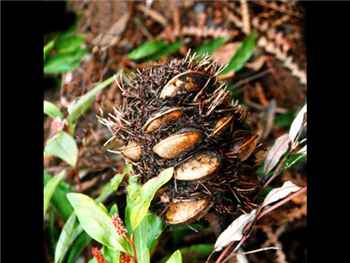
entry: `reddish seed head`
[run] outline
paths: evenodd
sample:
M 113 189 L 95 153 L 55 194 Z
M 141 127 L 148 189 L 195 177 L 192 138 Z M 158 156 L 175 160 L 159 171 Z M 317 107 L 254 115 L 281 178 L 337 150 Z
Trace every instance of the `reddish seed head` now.
M 116 214 L 112 216 L 112 222 L 115 228 L 118 235 L 125 236 L 127 232 L 126 228 L 125 228 L 123 223 L 121 219 L 118 215 L 119 214 Z
M 92 254 L 96 260 L 97 262 L 98 263 L 107 263 L 107 262 L 104 258 L 101 252 L 97 247 L 93 247 L 92 250 Z
M 132 261 L 132 259 L 130 255 L 122 253 L 120 257 L 120 263 L 131 263 Z

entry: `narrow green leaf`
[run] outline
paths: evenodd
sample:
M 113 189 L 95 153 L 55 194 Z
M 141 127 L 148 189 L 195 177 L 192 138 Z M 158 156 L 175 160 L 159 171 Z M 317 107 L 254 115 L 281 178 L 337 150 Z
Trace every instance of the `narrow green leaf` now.
M 291 111 L 283 114 L 279 114 L 275 116 L 274 122 L 277 127 L 282 128 L 289 129 L 289 128 L 295 117 L 295 112 Z
M 70 34 L 66 34 L 59 36 L 56 41 L 55 47 L 58 53 L 62 54 L 76 52 L 77 50 L 84 49 L 83 45 L 85 41 L 84 37 L 82 35 Z
M 75 229 L 78 225 L 76 216 L 74 215 L 68 219 L 64 226 L 62 230 L 55 249 L 55 261 L 53 262 L 58 263 L 63 261 L 64 256 L 68 250 L 72 243 L 77 237 L 79 234 Z
M 63 118 L 63 114 L 62 113 L 56 105 L 48 101 L 44 100 L 44 113 L 53 118 L 60 117 L 58 118 Z
M 166 262 L 167 263 L 182 263 L 182 256 L 180 250 L 178 250 L 174 252 L 171 256 Z
M 78 155 L 78 148 L 76 143 L 73 137 L 66 133 L 66 132 L 63 131 L 58 133 L 48 140 L 45 147 L 44 154 L 45 155 L 52 155 L 57 157 L 63 160 L 69 164 L 73 167 L 75 167 L 77 161 Z
M 205 41 L 204 41 L 202 45 L 195 49 L 195 52 L 198 56 L 202 56 L 208 54 L 208 55 L 212 54 L 215 50 L 222 46 L 223 44 L 229 40 L 229 37 L 219 37 L 211 40 Z
M 44 188 L 44 218 L 50 202 L 50 201 L 54 193 L 56 188 L 62 179 L 66 176 L 66 172 L 64 171 L 63 171 L 56 176 L 55 176 L 48 182 Z
M 57 186 L 55 191 L 51 199 L 51 204 L 57 209 L 61 216 L 65 223 L 71 214 L 73 210 L 67 198 L 66 199 L 66 194 L 71 191 L 69 185 L 63 181 L 60 181 L 59 185 Z M 44 170 L 44 187 L 51 180 L 52 176 Z
M 45 61 L 44 69 L 44 73 L 47 74 L 59 74 L 71 71 L 80 65 L 81 61 L 86 54 L 87 54 L 87 50 L 85 49 L 80 49 L 73 52 L 69 53 L 58 54 L 53 57 L 48 57 L 46 63 Z
M 236 72 L 240 70 L 253 54 L 256 44 L 256 40 L 257 36 L 256 32 L 252 32 L 241 44 L 225 68 L 221 73 L 221 74 L 225 74 L 231 71 L 232 71 Z
M 116 204 L 113 204 L 109 211 L 109 215 L 112 216 L 116 214 L 119 214 L 118 208 Z
M 164 41 L 160 40 L 154 40 L 146 42 L 128 54 L 128 58 L 134 60 L 136 60 L 141 59 L 156 53 L 157 52 L 161 50 L 165 47 L 166 47 L 166 43 Z
M 96 95 L 105 88 L 109 86 L 115 79 L 116 75 L 113 75 L 113 76 L 102 82 L 98 84 L 92 89 L 84 95 L 82 96 L 70 107 L 68 109 L 69 114 L 67 118 L 69 125 L 74 126 L 75 126 L 76 121 L 89 109 L 95 99 Z
M 90 243 L 92 239 L 84 232 L 82 232 L 76 239 L 72 245 L 70 250 L 67 256 L 67 263 L 76 263 L 76 261 L 77 257 L 81 254 L 85 247 L 87 247 Z
M 304 154 L 290 154 L 287 159 L 284 166 L 284 170 L 288 169 L 294 166 L 299 163 L 300 163 L 306 159 L 306 155 Z
M 147 213 L 151 202 L 154 197 L 155 193 L 165 184 L 172 178 L 174 168 L 172 167 L 164 170 L 157 176 L 151 179 L 145 183 L 142 187 L 141 195 L 135 199 L 127 200 L 132 202 L 129 204 L 130 218 L 130 222 L 132 230 L 135 230 L 144 217 Z
M 88 196 L 78 193 L 69 193 L 67 196 L 71 204 L 72 205 L 82 227 L 87 234 L 92 238 L 102 244 L 112 249 L 124 252 L 132 255 L 132 251 L 129 243 L 121 236 L 117 234 L 113 224 L 111 218 L 100 206 L 95 203 L 95 201 Z
M 139 263 L 150 263 L 150 254 L 164 228 L 162 220 L 157 216 L 148 212 L 147 214 L 138 226 L 134 232 L 134 237 L 137 254 L 137 256 Z
M 52 49 L 54 47 L 55 41 L 53 40 L 49 41 L 44 47 L 44 62 L 48 54 Z
M 129 165 L 125 165 L 125 166 L 122 173 L 119 173 L 114 176 L 102 189 L 100 194 L 99 195 L 96 199 L 96 202 L 102 202 L 114 192 L 118 189 L 119 186 L 126 174 L 127 174 L 130 172 L 131 166 Z
M 214 245 L 212 244 L 197 244 L 188 247 L 182 248 L 180 249 L 182 256 L 183 254 L 186 259 L 186 254 L 190 255 L 192 257 L 190 258 L 197 259 L 206 258 L 213 250 L 214 249 Z
M 177 52 L 181 47 L 184 44 L 180 41 L 182 40 L 179 40 L 173 43 L 169 44 L 167 44 L 161 49 L 155 53 L 147 57 L 147 60 L 157 60 L 161 58 L 162 57 L 168 56 L 172 54 Z

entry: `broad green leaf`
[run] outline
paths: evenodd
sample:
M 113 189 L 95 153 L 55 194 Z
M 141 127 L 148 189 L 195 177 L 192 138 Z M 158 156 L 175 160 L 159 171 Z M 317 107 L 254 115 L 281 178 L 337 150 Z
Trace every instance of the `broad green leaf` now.
M 74 52 L 81 49 L 84 49 L 84 47 L 82 47 L 85 41 L 83 36 L 79 35 L 71 34 L 65 34 L 60 36 L 59 36 L 56 41 L 55 47 L 58 53 L 62 54 L 65 53 L 69 53 Z
M 116 191 L 120 184 L 120 183 L 125 175 L 130 171 L 131 167 L 130 165 L 126 165 L 124 169 L 122 174 L 116 174 L 111 180 L 111 181 L 103 188 L 107 190 L 101 192 L 101 194 L 96 198 L 96 202 L 104 202 L 109 195 L 114 191 Z M 72 244 L 76 238 L 78 236 L 83 233 L 83 228 L 78 224 L 77 224 L 72 231 L 71 235 L 67 236 L 71 239 L 64 241 L 67 243 Z M 75 219 L 72 219 L 76 217 L 75 213 L 71 214 L 68 220 L 73 220 Z M 61 253 L 60 258 L 62 258 L 63 259 L 67 251 L 65 251 Z M 72 253 L 71 251 L 70 256 Z M 68 257 L 71 258 L 71 256 Z M 61 235 L 63 234 L 62 232 Z
M 88 196 L 78 193 L 69 193 L 67 196 L 71 204 L 72 205 L 82 227 L 87 234 L 92 238 L 102 244 L 112 249 L 124 252 L 132 255 L 132 251 L 130 245 L 125 238 L 117 234 L 113 224 L 111 218 L 100 206 L 95 203 L 95 201 Z
M 80 65 L 80 63 L 83 57 L 87 54 L 87 50 L 85 49 L 79 49 L 79 50 L 69 53 L 58 54 L 53 57 L 48 57 L 46 63 L 45 61 L 44 69 L 44 73 L 47 74 L 59 74 L 71 71 Z
M 98 84 L 92 89 L 84 95 L 82 96 L 70 107 L 68 109 L 69 114 L 67 118 L 68 122 L 71 127 L 74 127 L 76 122 L 90 107 L 95 99 L 96 95 L 101 91 L 112 83 L 115 79 L 116 75 L 113 75 L 113 76 L 102 82 Z
M 69 164 L 73 167 L 75 167 L 77 161 L 78 155 L 78 148 L 76 143 L 72 136 L 63 131 L 58 133 L 48 140 L 45 147 L 44 154 L 45 155 L 52 155 L 57 157 L 63 160 Z
M 166 44 L 162 49 L 155 53 L 147 57 L 147 60 L 157 60 L 161 58 L 162 57 L 170 55 L 176 52 L 180 49 L 183 44 L 181 41 L 182 40 L 179 40 L 175 42 L 170 44 Z
M 56 105 L 48 101 L 44 100 L 44 113 L 53 118 L 60 117 L 58 118 L 63 118 L 63 114 L 62 113 Z
M 49 204 L 54 193 L 56 188 L 62 179 L 66 176 L 66 172 L 64 171 L 62 171 L 62 172 L 50 179 L 50 180 L 46 185 L 44 188 L 44 217 L 45 217 Z
M 61 216 L 64 221 L 66 221 L 72 213 L 73 209 L 70 204 L 66 196 L 67 193 L 71 191 L 68 184 L 63 181 L 60 181 L 59 185 L 57 186 L 55 191 L 51 199 L 51 204 L 57 209 Z M 53 177 L 44 170 L 44 185 L 46 185 L 51 179 Z
M 164 170 L 157 176 L 151 179 L 145 183 L 142 187 L 141 193 L 134 199 L 130 199 L 127 201 L 132 202 L 127 204 L 127 207 L 129 207 L 130 216 L 130 220 L 131 230 L 135 230 L 142 220 L 147 213 L 151 202 L 154 197 L 155 193 L 165 184 L 172 178 L 174 168 L 172 167 Z
M 44 47 L 44 62 L 48 54 L 52 49 L 54 47 L 55 41 L 53 40 L 49 41 Z
M 164 41 L 160 40 L 154 40 L 146 42 L 128 54 L 128 58 L 134 60 L 136 60 L 141 59 L 156 53 L 166 47 L 167 45 Z
M 215 50 L 222 46 L 223 44 L 229 40 L 229 37 L 219 37 L 211 40 L 205 41 L 204 42 L 202 45 L 195 49 L 195 51 L 198 56 L 202 56 L 208 54 L 208 55 L 212 54 Z
M 75 263 L 78 256 L 81 254 L 85 247 L 87 247 L 90 243 L 92 239 L 84 232 L 82 232 L 76 239 L 72 245 L 67 257 L 67 263 Z
M 158 216 L 148 213 L 147 214 L 138 226 L 134 232 L 134 237 L 137 254 L 138 262 L 141 263 L 150 263 L 150 255 L 152 250 L 155 246 L 158 239 L 164 228 L 162 220 Z
M 182 263 L 182 256 L 180 250 L 178 250 L 174 252 L 171 256 L 166 262 L 167 263 Z
M 64 256 L 73 242 L 77 237 L 79 234 L 75 229 L 78 225 L 77 219 L 75 215 L 72 215 L 67 221 L 64 226 L 62 230 L 58 241 L 55 250 L 55 261 L 53 262 L 58 263 L 63 261 Z
M 251 34 L 246 37 L 239 47 L 236 52 L 231 59 L 228 64 L 221 73 L 221 74 L 225 74 L 231 71 L 232 71 L 236 72 L 240 70 L 253 54 L 256 44 L 256 40 L 257 36 L 255 32 L 252 32 Z

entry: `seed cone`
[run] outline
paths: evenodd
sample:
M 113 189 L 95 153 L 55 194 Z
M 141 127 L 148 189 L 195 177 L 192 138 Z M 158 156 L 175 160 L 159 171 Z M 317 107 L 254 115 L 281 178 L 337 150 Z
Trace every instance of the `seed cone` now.
M 124 146 L 119 151 L 126 159 L 134 164 L 134 170 L 140 175 L 142 183 L 159 174 L 161 170 L 171 167 L 175 167 L 174 177 L 165 187 L 162 191 L 163 198 L 157 199 L 153 206 L 168 209 L 164 216 L 169 224 L 186 223 L 202 216 L 210 208 L 220 214 L 233 215 L 240 209 L 250 206 L 250 201 L 257 188 L 255 153 L 258 145 L 259 135 L 248 127 L 246 120 L 248 114 L 246 110 L 231 98 L 231 94 L 217 78 L 220 69 L 207 58 L 199 58 L 189 55 L 181 60 L 173 60 L 163 65 L 144 69 L 127 79 L 120 81 L 119 85 L 123 96 L 123 103 L 115 108 L 108 118 L 99 118 L 110 130 L 115 138 L 124 142 Z M 187 200 L 182 202 L 178 200 Z

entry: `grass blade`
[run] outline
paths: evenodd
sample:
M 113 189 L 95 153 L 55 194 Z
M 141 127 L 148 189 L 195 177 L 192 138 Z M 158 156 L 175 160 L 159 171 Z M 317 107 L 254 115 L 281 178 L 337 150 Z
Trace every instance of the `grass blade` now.
M 227 37 L 220 37 L 207 41 L 205 41 L 202 45 L 195 49 L 195 53 L 199 56 L 202 56 L 208 54 L 208 55 L 212 54 L 215 50 L 222 46 L 223 44 L 229 40 L 229 38 Z
M 101 91 L 112 83 L 115 79 L 116 75 L 113 75 L 113 76 L 102 82 L 97 85 L 92 89 L 84 95 L 82 96 L 70 107 L 68 109 L 69 114 L 67 118 L 70 127 L 74 127 L 77 121 L 90 107 L 95 99 L 96 95 Z
M 56 189 L 56 188 L 62 179 L 66 176 L 66 172 L 64 171 L 61 172 L 61 173 L 56 176 L 55 176 L 52 178 L 50 180 L 46 185 L 44 188 L 44 218 L 47 210 L 52 197 Z
M 128 54 L 128 58 L 134 60 L 138 60 L 149 56 L 161 50 L 166 47 L 166 43 L 164 41 L 160 40 L 154 40 L 146 42 Z
M 256 40 L 257 36 L 255 32 L 252 32 L 241 44 L 234 55 L 231 59 L 228 64 L 221 73 L 222 74 L 226 74 L 231 71 L 232 71 L 236 72 L 240 70 L 253 54 L 256 44 Z

